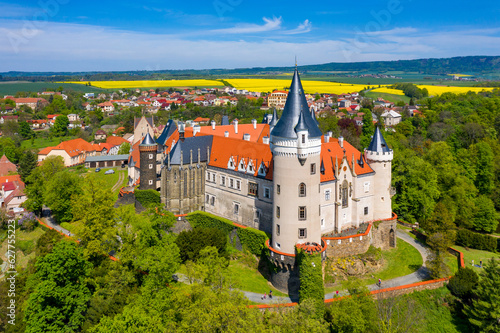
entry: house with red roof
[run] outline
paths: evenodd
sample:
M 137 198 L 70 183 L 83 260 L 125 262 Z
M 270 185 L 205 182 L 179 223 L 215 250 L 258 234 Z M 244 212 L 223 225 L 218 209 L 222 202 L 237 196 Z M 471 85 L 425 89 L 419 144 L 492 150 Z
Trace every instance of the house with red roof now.
M 84 163 L 87 156 L 96 156 L 97 154 L 95 146 L 84 140 L 80 138 L 62 142 L 58 145 L 54 147 L 47 147 L 41 150 L 38 154 L 38 162 L 42 161 L 49 156 L 60 156 L 63 158 L 65 166 L 68 167 Z
M 25 184 L 21 180 L 19 175 L 15 175 L 17 176 L 0 177 L 0 207 L 4 209 L 8 212 L 17 214 L 22 212 L 25 210 L 20 207 L 23 202 L 27 200 L 27 196 L 24 192 Z
M 100 103 L 99 102 L 98 107 L 100 107 L 103 112 L 109 113 L 115 111 L 115 108 L 113 103 L 109 101 L 105 101 L 107 102 Z
M 14 174 L 17 173 L 17 169 L 16 165 L 11 162 L 10 161 L 5 154 L 0 159 L 0 176 L 6 176 L 10 174 Z

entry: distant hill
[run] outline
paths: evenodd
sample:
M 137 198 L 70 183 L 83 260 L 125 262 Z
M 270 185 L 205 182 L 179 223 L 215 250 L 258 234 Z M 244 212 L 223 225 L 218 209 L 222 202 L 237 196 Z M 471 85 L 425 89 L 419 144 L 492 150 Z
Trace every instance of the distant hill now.
M 298 66 L 301 72 L 315 71 L 325 72 L 334 71 L 363 73 L 364 72 L 377 73 L 384 73 L 389 71 L 408 72 L 415 72 L 423 74 L 437 74 L 470 73 L 478 74 L 500 72 L 500 56 L 465 56 L 467 57 L 439 58 L 409 60 L 338 63 Z M 220 69 L 190 70 L 192 69 L 178 70 L 136 71 L 90 72 L 10 72 L 0 73 L 0 81 L 20 80 L 41 81 L 82 80 L 86 81 L 101 80 L 128 80 L 174 78 L 194 78 L 215 75 L 238 74 L 250 74 L 292 71 L 294 67 L 255 67 L 253 68 Z

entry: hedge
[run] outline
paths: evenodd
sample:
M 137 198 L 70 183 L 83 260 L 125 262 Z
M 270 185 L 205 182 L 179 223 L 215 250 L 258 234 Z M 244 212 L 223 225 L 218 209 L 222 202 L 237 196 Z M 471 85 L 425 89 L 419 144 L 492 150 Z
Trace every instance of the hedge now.
M 134 192 L 136 200 L 140 202 L 142 206 L 146 208 L 151 207 L 157 206 L 161 203 L 160 196 L 159 192 L 155 190 L 149 189 L 151 190 L 137 190 L 137 188 Z
M 484 250 L 492 252 L 495 252 L 498 248 L 500 244 L 499 240 L 497 238 L 487 235 L 480 234 L 466 229 L 458 229 L 457 234 L 456 244 L 466 247 L 480 250 Z
M 268 238 L 266 234 L 262 231 L 251 228 L 242 228 L 233 224 L 230 220 L 224 219 L 208 213 L 200 211 L 197 211 L 192 213 L 188 214 L 187 218 L 193 227 L 216 228 L 224 231 L 227 235 L 236 228 L 237 234 L 242 245 L 246 247 L 251 253 L 260 257 L 265 247 L 265 242 Z
M 297 261 L 299 269 L 300 282 L 299 295 L 299 304 L 307 300 L 312 300 L 316 305 L 316 314 L 320 319 L 324 311 L 324 288 L 322 274 L 322 262 L 320 253 L 309 254 L 302 249 L 298 248 L 297 251 Z

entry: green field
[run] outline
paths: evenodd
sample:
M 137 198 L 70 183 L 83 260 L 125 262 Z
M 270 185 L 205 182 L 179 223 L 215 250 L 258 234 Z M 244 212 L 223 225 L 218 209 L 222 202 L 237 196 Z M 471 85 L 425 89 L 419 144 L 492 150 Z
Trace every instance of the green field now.
M 409 104 L 410 98 L 406 96 L 383 93 L 379 93 L 370 91 L 366 92 L 365 92 L 365 96 L 368 97 L 375 99 L 379 97 L 384 98 L 382 99 L 388 100 L 394 103 L 396 103 L 402 101 Z
M 481 260 L 483 262 L 483 266 L 491 257 L 497 260 L 500 260 L 500 255 L 492 252 L 485 251 L 465 248 L 454 244 L 453 248 L 457 250 L 462 252 L 464 256 L 464 262 L 466 267 L 472 267 L 478 274 L 483 269 L 476 266 L 472 266 L 472 259 L 475 265 L 479 265 Z
M 117 183 L 121 174 L 122 180 L 118 187 L 116 187 L 113 193 L 116 198 L 118 197 L 118 193 L 121 188 L 127 184 L 128 172 L 127 168 L 113 167 L 115 168 L 101 168 L 101 172 L 95 172 L 95 169 L 89 169 L 87 174 L 94 173 L 96 176 L 96 178 L 102 180 L 104 183 L 106 188 L 112 189 Z M 116 173 L 106 175 L 105 172 L 110 169 L 114 169 Z
M 80 84 L 55 83 L 51 82 L 37 82 L 15 81 L 11 81 L 7 82 L 0 82 L 0 97 L 3 97 L 5 95 L 14 95 L 18 92 L 41 92 L 49 90 L 54 90 L 62 86 L 64 90 L 73 90 L 79 92 L 101 92 L 107 90 L 94 87 L 91 87 Z
M 51 147 L 55 146 L 64 141 L 68 141 L 77 138 L 75 137 L 54 137 L 52 138 L 36 138 L 32 141 L 33 140 L 26 140 L 22 141 L 21 146 L 21 147 L 25 149 L 40 150 L 46 147 Z

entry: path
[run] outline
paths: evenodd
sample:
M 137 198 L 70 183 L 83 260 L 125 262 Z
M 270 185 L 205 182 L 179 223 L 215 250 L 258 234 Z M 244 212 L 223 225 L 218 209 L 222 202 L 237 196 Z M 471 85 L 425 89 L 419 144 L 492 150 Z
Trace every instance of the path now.
M 387 288 L 405 285 L 414 283 L 430 279 L 428 270 L 425 266 L 425 261 L 426 263 L 429 254 L 427 249 L 423 243 L 413 238 L 405 231 L 397 230 L 397 237 L 401 240 L 405 241 L 417 249 L 421 255 L 423 260 L 423 265 L 415 272 L 410 274 L 385 281 L 382 281 L 382 288 Z M 262 294 L 255 293 L 244 291 L 245 296 L 251 301 L 256 303 L 279 304 L 285 303 L 298 302 L 298 299 L 294 298 L 279 296 L 275 296 L 271 299 L 268 298 L 264 300 L 261 299 Z M 334 298 L 336 293 L 332 291 L 332 293 L 325 294 L 325 300 L 328 299 Z M 375 290 L 379 288 L 375 283 L 367 286 L 369 290 Z M 345 296 L 350 294 L 347 290 L 339 291 L 339 296 Z
M 125 176 L 125 172 L 120 172 L 119 170 L 119 176 L 118 180 L 112 188 L 111 190 L 113 193 L 118 190 L 121 186 L 124 180 Z
M 42 218 L 45 223 L 57 231 L 66 235 L 71 236 L 71 234 L 69 230 L 63 228 L 58 224 L 55 221 L 54 217 L 53 217 L 49 208 L 44 206 L 42 212 Z

